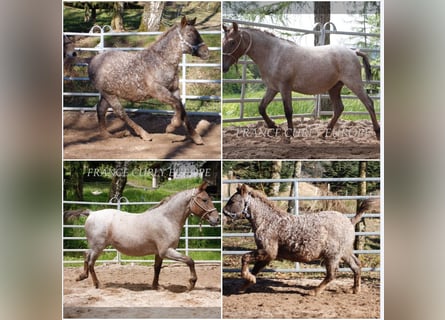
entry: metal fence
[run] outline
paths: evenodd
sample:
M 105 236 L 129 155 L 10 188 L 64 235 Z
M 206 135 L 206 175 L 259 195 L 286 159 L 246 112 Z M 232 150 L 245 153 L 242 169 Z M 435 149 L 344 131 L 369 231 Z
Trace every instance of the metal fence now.
M 249 179 L 223 180 L 223 184 L 229 185 L 243 183 L 251 184 L 260 183 L 282 183 L 293 184 L 293 194 L 288 196 L 267 197 L 272 201 L 294 201 L 295 204 L 291 213 L 296 215 L 300 214 L 300 201 L 310 201 L 349 200 L 379 199 L 380 195 L 368 195 L 364 196 L 356 195 L 336 195 L 314 196 L 303 196 L 299 194 L 299 184 L 303 182 L 314 183 L 351 182 L 355 182 L 359 183 L 364 181 L 369 182 L 380 182 L 380 178 L 293 178 L 289 179 Z M 227 247 L 224 239 L 231 238 L 254 238 L 253 232 L 226 232 L 223 227 L 223 257 L 230 255 L 240 256 L 251 250 L 234 250 Z M 303 268 L 300 263 L 295 263 L 294 268 L 272 268 L 266 269 L 263 271 L 276 272 L 325 272 L 325 268 L 320 268 L 316 266 L 305 264 Z M 382 224 L 381 223 L 381 213 L 365 213 L 362 219 L 379 219 L 380 223 L 379 231 L 375 231 L 355 232 L 356 237 L 378 237 L 380 242 Z M 377 249 L 354 250 L 354 254 L 367 255 L 381 255 L 381 248 Z M 364 267 L 361 271 L 380 271 L 380 267 Z M 239 272 L 241 269 L 229 268 L 223 268 L 223 272 Z M 229 195 L 224 194 L 222 199 L 224 204 L 230 198 Z M 350 272 L 349 268 L 338 268 L 342 272 Z M 356 214 L 348 214 L 345 216 L 352 217 Z M 255 241 L 252 239 L 252 243 Z
M 228 84 L 241 84 L 241 89 L 239 98 L 223 98 L 223 105 L 229 103 L 239 103 L 240 107 L 238 117 L 224 117 L 222 122 L 229 123 L 264 120 L 262 117 L 245 117 L 245 104 L 254 102 L 259 104 L 263 97 L 253 98 L 247 98 L 246 95 L 249 85 L 260 84 L 264 84 L 261 78 L 251 79 L 247 79 L 247 65 L 255 65 L 253 61 L 245 55 L 237 62 L 242 66 L 240 72 L 242 78 L 233 79 L 223 78 L 223 85 Z M 309 34 L 320 35 L 320 41 L 318 45 L 324 44 L 325 34 L 330 34 L 331 37 L 338 35 L 347 35 L 357 37 L 368 37 L 380 39 L 380 35 L 375 33 L 370 33 L 346 31 L 337 31 L 333 23 L 327 23 L 322 26 L 318 24 L 312 29 L 303 29 L 280 26 L 232 19 L 223 19 L 223 23 L 230 23 L 235 22 L 242 26 L 250 26 L 260 28 L 271 32 L 278 31 L 286 32 L 286 34 L 301 37 Z M 330 97 L 327 93 L 313 96 L 298 96 L 292 95 L 292 102 L 305 101 L 314 101 L 314 107 L 313 112 L 309 113 L 302 113 L 294 112 L 294 117 L 310 117 L 317 118 L 324 115 L 332 115 L 334 111 L 321 111 L 321 99 Z M 362 51 L 369 54 L 380 56 L 380 48 L 357 48 Z M 346 111 L 342 114 L 349 115 L 368 115 L 364 107 L 364 111 Z M 348 95 L 341 95 L 342 99 L 359 101 L 357 97 L 351 93 Z M 376 85 L 380 88 L 380 79 L 367 81 L 366 80 L 365 85 Z M 372 100 L 380 100 L 380 94 L 370 94 Z M 280 115 L 270 116 L 271 119 L 285 119 L 285 115 Z M 276 102 L 282 102 L 280 94 L 271 101 Z M 372 68 L 380 69 L 380 65 L 373 63 Z M 375 113 L 380 115 L 380 112 Z
M 193 236 L 189 235 L 191 229 L 202 228 L 219 228 L 217 227 L 213 227 L 207 224 L 190 224 L 189 222 L 190 216 L 186 221 L 184 227 L 183 236 L 180 237 L 180 240 L 184 240 L 184 247 L 176 249 L 180 252 L 188 256 L 191 252 L 221 252 L 221 247 L 217 248 L 212 248 L 194 247 L 190 244 L 190 240 L 213 240 L 221 242 L 221 236 Z M 64 201 L 63 205 L 73 204 L 82 208 L 93 205 L 98 206 L 104 206 L 104 208 L 115 207 L 119 210 L 125 210 L 124 207 L 131 205 L 155 205 L 161 202 L 130 202 L 124 197 L 115 202 L 96 202 L 74 201 Z M 107 248 L 102 252 L 113 252 L 116 254 L 114 260 L 108 260 L 99 258 L 96 262 L 131 263 L 154 263 L 154 260 L 146 259 L 147 260 L 142 259 L 126 258 L 114 248 Z M 74 264 L 83 263 L 83 260 L 77 260 L 65 259 L 65 253 L 76 252 L 84 252 L 88 249 L 82 248 L 65 248 L 65 244 L 63 248 L 64 257 L 63 264 Z M 63 242 L 78 240 L 86 240 L 86 236 L 63 236 Z M 83 229 L 85 225 L 67 224 L 63 224 L 63 230 L 71 228 L 76 229 Z M 200 263 L 211 263 L 220 262 L 220 259 L 216 260 L 202 260 L 196 259 L 195 262 Z M 221 201 L 214 201 L 213 202 L 216 206 L 221 204 Z M 164 260 L 167 262 L 172 262 L 169 260 Z
M 91 48 L 87 47 L 75 47 L 75 50 L 80 52 L 84 51 L 91 52 L 102 52 L 106 50 L 139 51 L 146 49 L 142 47 L 121 47 L 117 48 L 105 46 L 105 37 L 115 36 L 120 37 L 140 36 L 155 37 L 159 36 L 163 32 L 113 32 L 110 26 L 105 26 L 101 27 L 96 25 L 91 28 L 90 33 L 68 32 L 63 32 L 64 36 L 93 37 L 99 38 L 99 42 L 96 46 Z M 187 94 L 187 84 L 221 84 L 221 79 L 199 79 L 187 78 L 187 68 L 221 68 L 220 63 L 212 63 L 204 61 L 199 63 L 195 63 L 187 62 L 187 55 L 183 53 L 182 61 L 179 65 L 180 69 L 180 75 L 179 79 L 180 83 L 182 103 L 186 106 L 186 100 L 195 100 L 217 102 L 221 101 L 220 93 L 217 95 L 195 95 Z M 63 91 L 63 97 L 95 97 L 99 98 L 100 94 L 97 92 L 67 92 Z M 134 108 L 125 108 L 127 112 L 155 113 L 160 114 L 173 114 L 173 111 L 161 110 L 154 110 Z M 63 106 L 63 111 L 95 111 L 97 106 L 87 107 L 83 106 L 67 107 Z M 187 113 L 191 115 L 212 116 L 220 116 L 221 112 L 211 112 L 213 111 L 203 112 L 196 111 Z M 89 77 L 77 77 L 65 76 L 63 81 L 89 81 Z M 202 35 L 220 35 L 222 31 L 216 31 L 204 30 L 199 32 Z M 221 47 L 209 47 L 209 51 L 221 51 Z M 86 67 L 89 63 L 81 62 L 76 65 Z

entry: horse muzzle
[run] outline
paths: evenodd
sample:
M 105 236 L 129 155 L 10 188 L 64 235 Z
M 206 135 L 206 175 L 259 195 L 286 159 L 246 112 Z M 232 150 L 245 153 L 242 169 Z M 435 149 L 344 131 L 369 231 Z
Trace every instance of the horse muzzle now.
M 197 56 L 201 58 L 203 60 L 208 60 L 210 55 L 209 52 L 209 50 L 206 44 L 204 43 L 202 43 L 198 45 L 192 47 L 192 56 Z
M 219 215 L 217 218 L 209 217 L 208 221 L 211 226 L 216 226 L 220 224 L 220 222 Z

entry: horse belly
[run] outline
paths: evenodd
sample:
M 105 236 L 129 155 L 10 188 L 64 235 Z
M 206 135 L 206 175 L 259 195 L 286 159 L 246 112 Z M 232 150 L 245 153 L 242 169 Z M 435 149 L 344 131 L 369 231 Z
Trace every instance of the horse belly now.
M 143 256 L 151 254 L 156 254 L 157 252 L 155 243 L 151 241 L 141 241 L 142 239 L 127 238 L 125 239 L 113 239 L 112 244 L 113 247 L 120 252 L 126 255 L 133 256 Z
M 304 250 L 299 249 L 295 250 L 293 250 L 289 248 L 284 248 L 280 247 L 278 252 L 277 259 L 278 260 L 287 260 L 297 262 L 311 262 L 320 257 L 320 254 L 314 254 L 314 252 L 308 252 Z

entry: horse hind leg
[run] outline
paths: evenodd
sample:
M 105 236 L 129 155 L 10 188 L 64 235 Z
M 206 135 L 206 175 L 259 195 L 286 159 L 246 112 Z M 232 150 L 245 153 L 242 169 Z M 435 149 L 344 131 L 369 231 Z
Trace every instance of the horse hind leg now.
M 112 137 L 112 134 L 107 130 L 106 123 L 106 113 L 108 109 L 110 106 L 108 102 L 102 97 L 101 97 L 97 106 L 97 116 L 99 124 L 100 133 L 103 137 L 107 138 Z
M 129 126 L 133 129 L 136 134 L 144 140 L 147 141 L 151 141 L 152 139 L 150 135 L 141 127 L 132 120 L 129 118 L 121 104 L 116 96 L 108 95 L 103 95 L 103 99 L 104 98 L 107 100 L 108 104 L 112 107 L 115 114 L 124 121 Z
M 86 252 L 84 262 L 84 272 L 80 274 L 76 280 L 76 281 L 80 281 L 85 279 L 88 278 L 90 272 L 92 277 L 93 283 L 96 288 L 99 288 L 99 282 L 96 274 L 94 269 L 94 265 L 97 259 L 101 252 L 97 252 L 91 249 L 90 249 Z
M 80 281 L 85 279 L 88 278 L 89 274 L 88 262 L 90 258 L 91 250 L 89 250 L 85 252 L 84 257 L 84 272 L 79 275 L 76 279 L 76 281 Z
M 328 91 L 333 107 L 333 112 L 334 112 L 333 116 L 330 121 L 325 132 L 322 135 L 323 139 L 331 135 L 334 127 L 343 111 L 344 111 L 344 106 L 341 99 L 341 90 L 344 84 L 340 81 L 337 84 Z
M 353 293 L 356 294 L 360 292 L 361 288 L 361 265 L 360 261 L 355 255 L 351 253 L 349 256 L 344 257 L 344 259 L 343 259 L 349 266 L 353 272 L 354 276 L 354 284 L 352 290 Z
M 369 114 L 370 114 L 371 120 L 373 124 L 373 128 L 377 139 L 380 140 L 380 126 L 378 122 L 377 117 L 375 112 L 374 103 L 373 101 L 366 92 L 364 88 L 362 83 L 360 81 L 359 85 L 355 85 L 347 86 L 356 95 L 365 106 Z

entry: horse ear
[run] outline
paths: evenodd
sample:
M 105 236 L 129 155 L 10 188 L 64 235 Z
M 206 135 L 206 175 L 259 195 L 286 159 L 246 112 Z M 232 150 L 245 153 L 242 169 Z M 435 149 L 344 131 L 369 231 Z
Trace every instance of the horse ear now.
M 208 185 L 208 182 L 207 181 L 203 181 L 201 185 L 199 186 L 199 190 L 200 192 L 205 191 Z
M 235 22 L 232 23 L 234 31 L 237 32 L 238 30 L 238 24 Z
M 187 24 L 187 20 L 186 16 L 183 16 L 181 20 L 181 28 L 185 27 Z
M 242 184 L 239 190 L 240 194 L 243 196 L 247 194 L 249 192 L 248 187 L 246 184 Z
M 224 25 L 222 27 L 225 33 L 229 32 L 228 31 L 228 28 Z
M 188 23 L 189 25 L 194 26 L 196 22 L 196 18 L 197 20 L 196 16 L 193 20 L 189 20 Z

